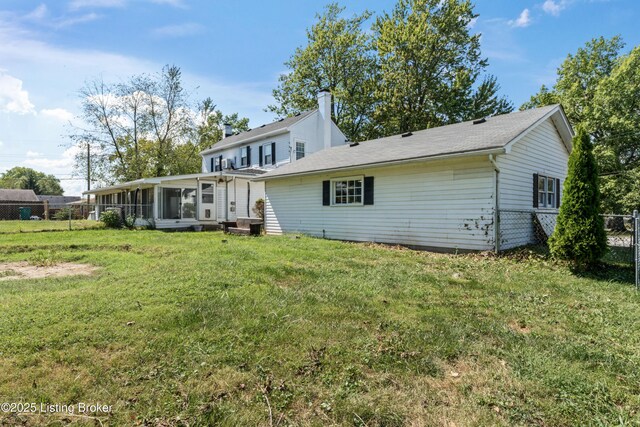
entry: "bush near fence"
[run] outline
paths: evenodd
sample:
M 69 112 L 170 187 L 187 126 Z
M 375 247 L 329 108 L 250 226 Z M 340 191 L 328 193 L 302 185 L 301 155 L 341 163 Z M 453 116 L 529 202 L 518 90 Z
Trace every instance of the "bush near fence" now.
M 503 251 L 529 245 L 545 245 L 554 228 L 558 213 L 553 211 L 517 210 L 502 209 L 500 213 L 500 250 Z M 633 264 L 635 243 L 634 234 L 634 219 L 632 215 L 621 215 L 607 214 L 603 215 L 608 244 L 609 252 L 605 258 L 608 261 Z

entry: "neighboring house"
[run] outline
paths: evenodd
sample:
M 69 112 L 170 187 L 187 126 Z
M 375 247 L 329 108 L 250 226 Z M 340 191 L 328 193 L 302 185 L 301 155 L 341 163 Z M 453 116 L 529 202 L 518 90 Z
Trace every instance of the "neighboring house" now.
M 534 242 L 533 212 L 556 212 L 560 202 L 560 190 L 565 179 L 573 132 L 560 105 L 550 106 L 420 131 L 324 150 L 255 178 L 265 184 L 265 229 L 270 234 L 299 233 L 339 240 L 381 242 L 437 250 L 485 250 L 504 249 Z M 500 221 L 499 211 L 506 209 L 524 212 L 529 221 L 514 220 L 510 217 Z
M 33 190 L 27 189 L 0 189 L 0 202 L 4 203 L 35 202 L 39 202 L 38 197 Z
M 239 217 L 254 217 L 252 210 L 257 199 L 264 198 L 264 183 L 252 180 L 266 171 L 299 161 L 312 153 L 346 143 L 346 137 L 331 120 L 331 94 L 322 91 L 318 96 L 319 108 L 232 136 L 230 126 L 225 126 L 224 139 L 202 152 L 202 173 L 188 175 L 147 178 L 85 192 L 96 196 L 96 216 L 106 209 L 119 207 L 124 208 L 127 215 L 134 215 L 141 219 L 153 221 L 157 228 L 184 228 L 196 225 L 216 225 L 223 221 L 232 221 Z
M 17 189 L 0 189 L 0 220 L 16 220 L 20 219 L 20 208 L 22 207 L 29 208 L 31 211 L 30 215 L 33 215 L 41 217 L 44 215 L 44 204 L 38 200 L 38 197 L 33 190 Z
M 44 202 L 46 201 L 48 203 L 49 213 L 49 217 L 52 218 L 55 214 L 61 210 L 70 207 L 67 205 L 73 202 L 81 201 L 81 197 L 77 196 L 70 196 L 48 195 L 38 195 L 38 200 Z

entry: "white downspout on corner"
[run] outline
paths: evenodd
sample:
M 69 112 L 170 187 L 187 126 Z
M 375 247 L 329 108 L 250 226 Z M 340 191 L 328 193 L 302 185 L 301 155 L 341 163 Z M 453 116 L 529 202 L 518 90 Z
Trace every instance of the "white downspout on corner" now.
M 494 190 L 494 248 L 496 255 L 500 250 L 500 232 L 499 191 L 499 179 L 500 169 L 496 162 L 496 158 L 493 154 L 489 154 L 489 160 L 493 166 L 494 170 L 494 181 L 495 183 Z

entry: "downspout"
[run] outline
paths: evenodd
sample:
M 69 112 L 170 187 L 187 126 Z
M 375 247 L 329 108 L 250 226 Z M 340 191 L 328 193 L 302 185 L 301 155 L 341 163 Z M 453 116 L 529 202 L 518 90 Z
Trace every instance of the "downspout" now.
M 493 166 L 494 170 L 494 180 L 495 184 L 494 191 L 495 196 L 494 199 L 494 249 L 496 254 L 498 254 L 500 250 L 500 232 L 499 191 L 499 179 L 500 169 L 496 162 L 496 158 L 493 154 L 489 154 L 489 160 Z

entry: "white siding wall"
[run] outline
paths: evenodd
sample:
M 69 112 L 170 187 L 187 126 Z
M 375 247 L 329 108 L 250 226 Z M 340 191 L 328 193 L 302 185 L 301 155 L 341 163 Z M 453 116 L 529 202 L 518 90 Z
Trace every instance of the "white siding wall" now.
M 533 224 L 530 213 L 524 212 L 509 212 L 508 210 L 533 211 L 533 174 L 536 173 L 560 179 L 560 192 L 567 174 L 568 152 L 551 119 L 548 119 L 523 138 L 515 143 L 508 154 L 498 156 L 497 163 L 500 169 L 500 209 L 508 211 L 501 213 L 500 224 L 500 246 L 503 250 L 535 242 Z M 537 209 L 543 211 L 546 209 Z
M 266 231 L 273 234 L 296 232 L 329 238 L 358 241 L 369 241 L 448 249 L 488 250 L 493 248 L 493 189 L 494 183 L 492 167 L 487 157 L 421 163 L 401 166 L 373 168 L 347 172 L 270 180 L 266 182 Z M 374 176 L 374 206 L 339 207 L 322 205 L 322 181 L 338 177 L 356 175 Z
M 263 165 L 262 168 L 267 169 L 271 169 L 279 165 L 289 163 L 289 145 L 290 137 L 288 132 L 271 137 L 266 137 L 250 143 L 228 148 L 214 153 L 210 153 L 203 156 L 202 171 L 204 173 L 212 172 L 211 167 L 211 159 L 221 155 L 225 158 L 235 160 L 235 165 L 237 169 L 241 168 L 240 164 L 241 160 L 241 149 L 246 146 L 251 146 L 251 167 L 259 168 L 259 147 L 274 142 L 276 143 L 276 166 L 270 165 Z

